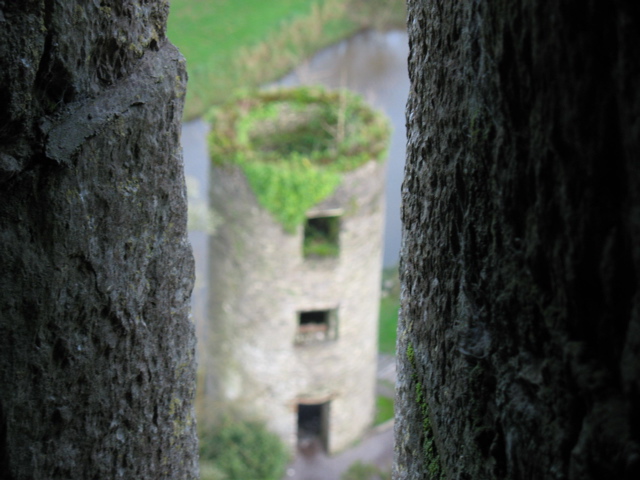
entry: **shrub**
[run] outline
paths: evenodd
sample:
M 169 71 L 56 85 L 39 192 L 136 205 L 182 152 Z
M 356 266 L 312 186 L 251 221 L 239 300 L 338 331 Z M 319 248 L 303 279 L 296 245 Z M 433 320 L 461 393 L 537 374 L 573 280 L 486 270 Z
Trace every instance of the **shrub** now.
M 206 465 L 208 469 L 216 471 L 224 475 L 222 478 L 229 480 L 280 480 L 283 476 L 288 460 L 288 452 L 278 436 L 268 431 L 263 423 L 225 418 L 200 433 L 200 453 L 201 463 Z

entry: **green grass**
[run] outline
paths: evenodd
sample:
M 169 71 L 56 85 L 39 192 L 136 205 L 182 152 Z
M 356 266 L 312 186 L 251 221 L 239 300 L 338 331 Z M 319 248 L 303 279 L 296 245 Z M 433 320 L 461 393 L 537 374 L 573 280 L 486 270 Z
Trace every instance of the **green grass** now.
M 201 460 L 199 464 L 200 466 L 200 480 L 226 480 L 226 475 L 216 466 L 214 462 L 203 460 Z
M 404 18 L 404 0 L 195 0 L 172 0 L 168 26 L 168 37 L 181 51 L 186 58 L 189 80 L 184 116 L 189 119 L 200 116 L 213 105 L 224 102 L 235 88 L 253 88 L 278 78 L 315 52 L 347 37 L 361 29 L 373 26 L 380 28 L 400 25 Z
M 309 13 L 311 3 L 307 0 L 282 0 L 267 2 L 259 0 L 174 0 L 171 3 L 171 14 L 168 28 L 169 36 L 183 51 L 191 63 L 198 65 L 208 65 L 213 64 L 224 65 L 223 61 L 231 59 L 233 54 L 239 47 L 257 43 L 276 27 L 296 16 Z
M 356 461 L 341 475 L 340 480 L 391 480 L 391 472 L 382 470 L 374 464 L 364 463 L 360 461 Z
M 376 417 L 375 415 L 374 425 L 379 425 L 384 423 L 390 420 L 394 417 L 394 403 L 393 399 L 385 396 L 377 396 L 376 403 Z
M 244 50 L 254 47 L 295 20 L 310 15 L 313 3 L 308 0 L 279 0 L 275 1 L 253 0 L 172 0 L 168 27 L 168 37 L 181 51 L 187 60 L 189 79 L 185 112 L 187 119 L 199 116 L 212 105 L 224 101 L 235 87 L 255 87 L 244 82 L 237 60 Z M 340 22 L 332 24 L 327 30 L 323 41 L 317 45 L 318 49 L 347 36 L 353 32 L 349 25 Z M 264 81 L 272 80 L 285 72 L 281 71 L 269 71 L 268 65 L 256 65 L 255 70 L 266 70 L 259 80 Z
M 381 299 L 380 310 L 379 339 L 379 351 L 382 353 L 391 354 L 395 354 L 396 342 L 396 333 L 398 317 L 399 303 L 399 299 L 391 297 Z
M 383 270 L 383 279 L 382 296 L 380 304 L 379 325 L 379 353 L 395 354 L 397 331 L 398 315 L 400 306 L 399 293 L 399 283 L 397 266 Z

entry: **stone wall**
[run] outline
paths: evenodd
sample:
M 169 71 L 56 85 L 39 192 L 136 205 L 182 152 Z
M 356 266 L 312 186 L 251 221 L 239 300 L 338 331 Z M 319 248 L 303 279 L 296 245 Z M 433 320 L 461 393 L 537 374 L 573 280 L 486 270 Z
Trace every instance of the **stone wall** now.
M 640 264 L 640 61 L 636 51 L 640 41 L 640 10 L 630 2 L 459 1 L 409 0 L 411 94 L 408 105 L 408 160 L 403 190 L 402 311 L 398 342 L 399 367 L 395 479 L 572 479 L 637 478 L 640 471 L 640 299 L 637 280 Z
M 124 0 L 119 2 L 60 2 L 48 1 L 0 2 L 0 273 L 0 476 L 5 479 L 192 479 L 197 477 L 197 445 L 192 405 L 194 390 L 194 333 L 187 316 L 193 279 L 193 262 L 186 236 L 186 205 L 179 136 L 186 77 L 183 58 L 163 35 L 169 6 L 163 1 Z
M 206 393 L 207 405 L 217 411 L 220 404 L 237 409 L 243 415 L 263 419 L 291 448 L 296 444 L 298 403 L 330 401 L 328 451 L 335 452 L 353 443 L 372 422 L 374 409 L 377 350 L 377 329 L 382 253 L 384 163 L 369 162 L 356 170 L 345 174 L 343 183 L 331 197 L 315 207 L 315 213 L 342 210 L 339 244 L 340 253 L 338 258 L 304 259 L 302 252 L 303 230 L 300 226 L 295 234 L 287 234 L 275 219 L 259 205 L 238 167 L 214 167 L 211 180 L 211 203 L 221 221 L 210 242 L 210 332 L 203 357 L 208 357 Z M 337 330 L 335 340 L 299 345 L 295 344 L 299 311 L 337 309 Z

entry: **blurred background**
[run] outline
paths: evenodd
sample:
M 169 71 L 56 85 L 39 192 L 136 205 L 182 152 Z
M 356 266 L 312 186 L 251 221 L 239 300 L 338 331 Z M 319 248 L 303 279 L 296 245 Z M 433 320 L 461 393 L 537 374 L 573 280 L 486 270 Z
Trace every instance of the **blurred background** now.
M 196 261 L 196 283 L 192 299 L 193 317 L 199 337 L 206 331 L 208 304 L 208 238 L 215 233 L 217 220 L 208 203 L 209 163 L 207 149 L 208 124 L 205 118 L 208 110 L 231 99 L 238 89 L 249 90 L 274 86 L 323 85 L 329 88 L 346 88 L 359 93 L 375 108 L 385 112 L 393 126 L 385 184 L 386 210 L 380 309 L 378 410 L 371 435 L 354 448 L 331 457 L 319 451 L 312 460 L 298 451 L 294 456 L 255 433 L 260 427 L 200 422 L 202 479 L 222 479 L 265 480 L 272 478 L 358 480 L 389 478 L 392 453 L 393 382 L 396 327 L 399 303 L 397 268 L 400 246 L 400 195 L 405 153 L 405 104 L 409 89 L 407 70 L 408 43 L 405 28 L 406 17 L 404 0 L 226 0 L 172 0 L 167 35 L 186 57 L 189 78 L 182 138 L 189 203 L 189 231 Z M 248 448 L 256 457 L 265 452 L 261 473 L 254 473 L 243 459 Z M 200 394 L 196 404 L 199 414 L 207 408 Z

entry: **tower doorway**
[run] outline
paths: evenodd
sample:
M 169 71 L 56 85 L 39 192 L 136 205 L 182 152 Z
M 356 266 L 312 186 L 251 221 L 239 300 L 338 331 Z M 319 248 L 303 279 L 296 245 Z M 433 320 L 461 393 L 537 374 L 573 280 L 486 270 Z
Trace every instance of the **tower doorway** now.
M 297 420 L 298 442 L 298 448 L 304 453 L 314 453 L 318 450 L 327 451 L 328 447 L 329 409 L 330 402 L 325 402 L 321 403 L 302 403 L 298 404 L 298 416 Z

